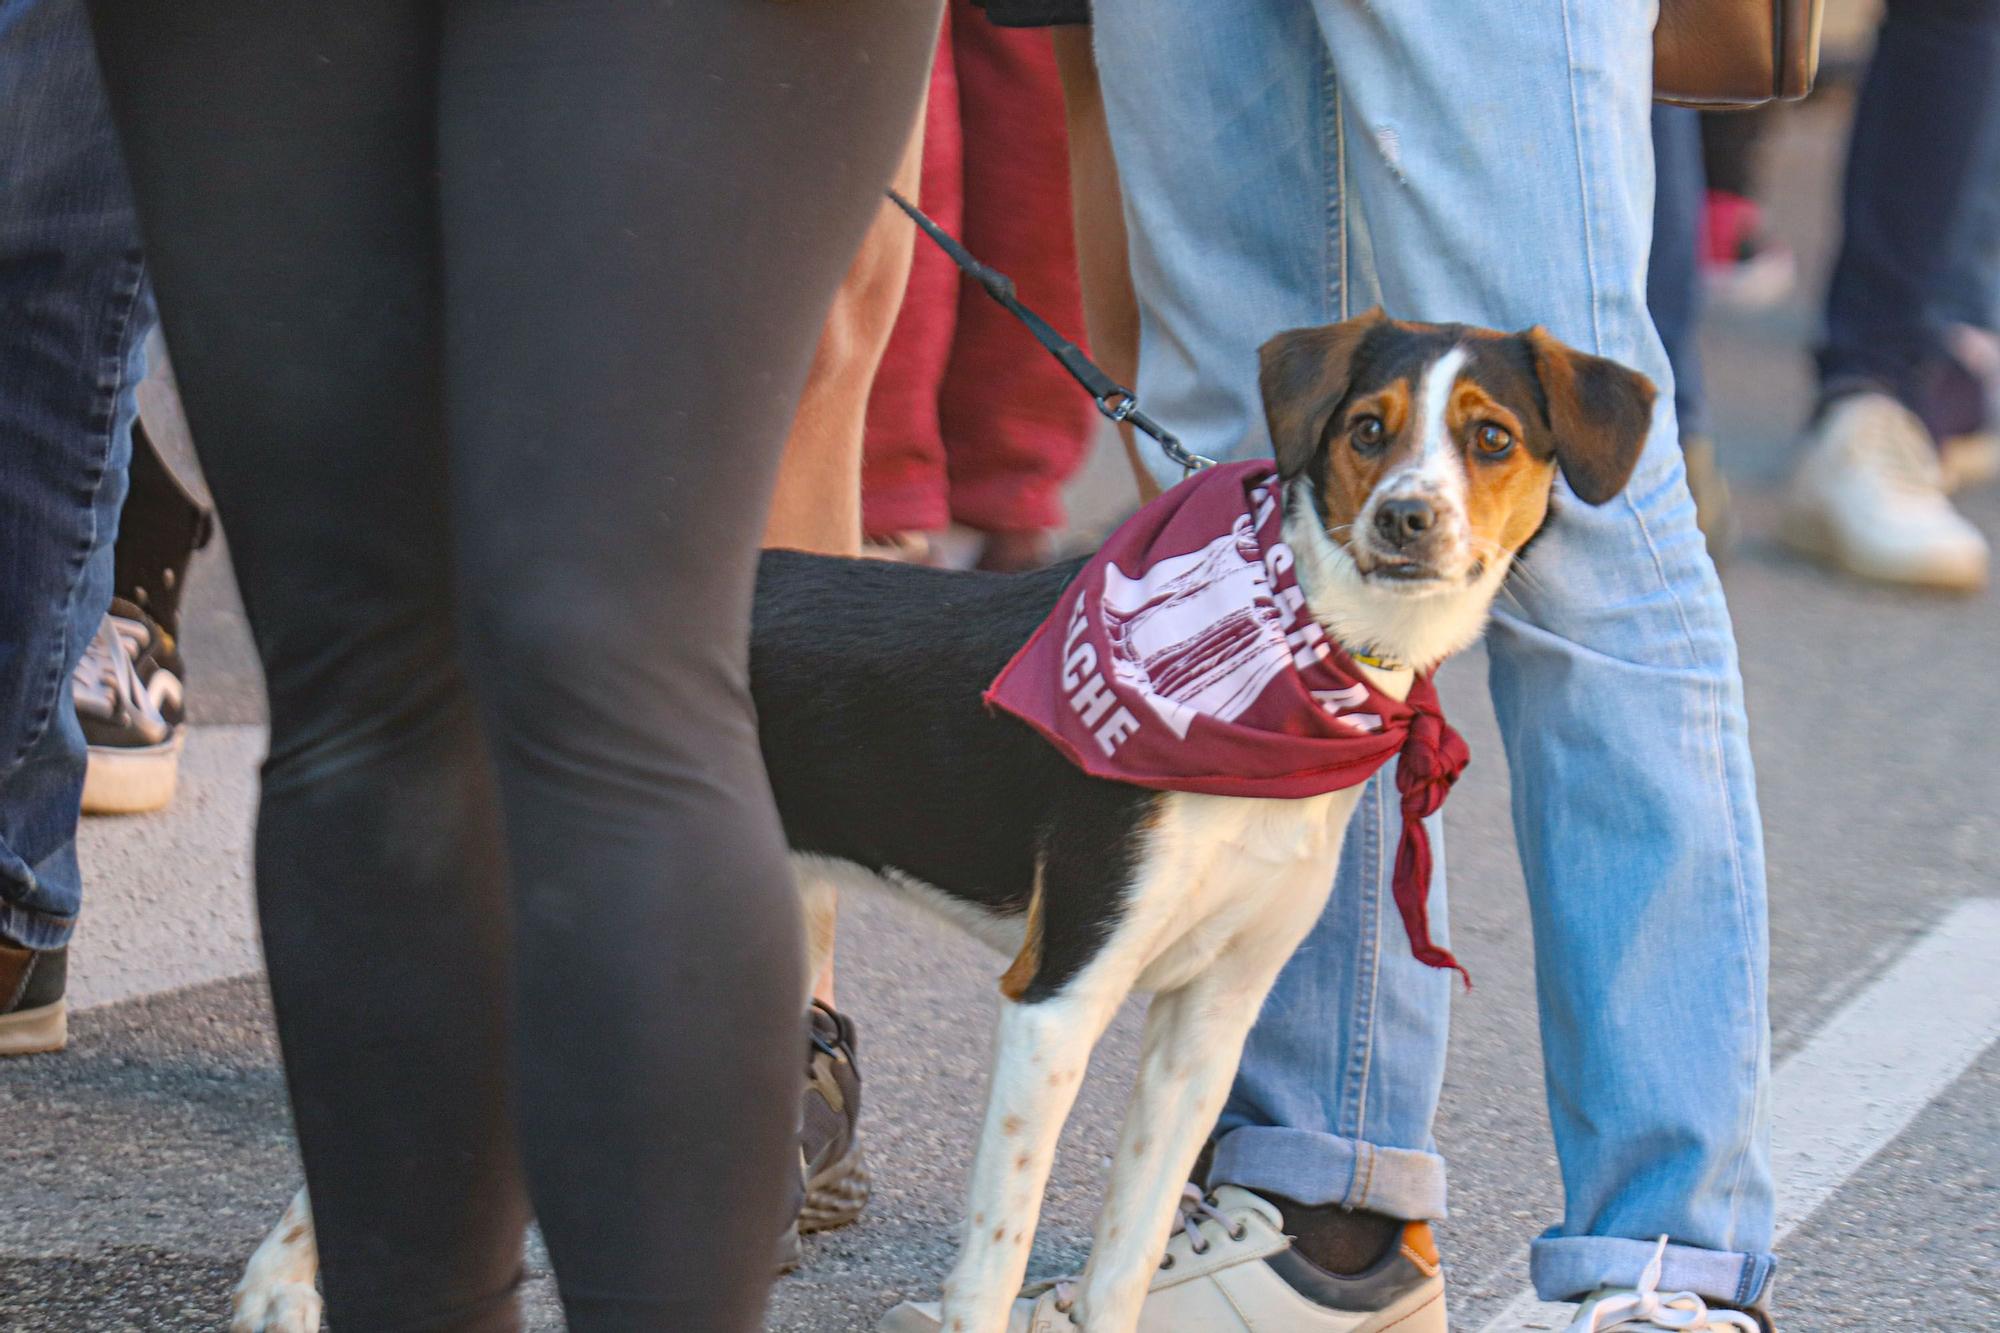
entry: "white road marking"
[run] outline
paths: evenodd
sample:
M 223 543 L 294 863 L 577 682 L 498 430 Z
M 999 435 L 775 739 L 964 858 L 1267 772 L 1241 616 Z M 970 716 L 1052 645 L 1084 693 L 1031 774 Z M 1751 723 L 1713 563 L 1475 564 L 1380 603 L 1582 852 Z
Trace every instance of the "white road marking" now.
M 1777 1186 L 1776 1235 L 1781 1241 L 1960 1076 L 2000 1033 L 2000 898 L 1967 899 L 1909 949 L 1891 968 L 1847 1003 L 1781 1066 L 1774 1079 L 1773 1164 Z M 1573 1306 L 1541 1303 L 1525 1291 L 1482 1328 L 1482 1333 L 1566 1328 Z

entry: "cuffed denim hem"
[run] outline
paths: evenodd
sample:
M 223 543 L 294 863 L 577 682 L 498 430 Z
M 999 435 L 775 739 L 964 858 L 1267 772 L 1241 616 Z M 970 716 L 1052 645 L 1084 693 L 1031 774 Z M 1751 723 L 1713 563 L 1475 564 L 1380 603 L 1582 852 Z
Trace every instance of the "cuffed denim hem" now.
M 1251 1125 L 1232 1130 L 1218 1142 L 1209 1174 L 1209 1185 L 1232 1184 L 1260 1193 L 1275 1193 L 1307 1205 L 1340 1204 L 1407 1220 L 1440 1220 L 1447 1216 L 1444 1160 L 1437 1154 L 1410 1149 L 1384 1148 L 1356 1140 L 1299 1129 Z
M 1658 1242 L 1595 1236 L 1559 1236 L 1550 1231 L 1532 1242 L 1530 1261 L 1532 1283 L 1541 1301 L 1573 1300 L 1602 1287 L 1635 1287 Z M 1692 1291 L 1704 1300 L 1739 1306 L 1755 1305 L 1764 1296 L 1777 1262 L 1772 1255 L 1711 1250 L 1671 1244 L 1666 1249 L 1658 1289 L 1663 1292 Z
M 0 937 L 10 941 L 20 947 L 36 950 L 44 950 L 62 947 L 68 943 L 76 925 L 76 916 L 58 916 L 33 910 L 0 898 Z

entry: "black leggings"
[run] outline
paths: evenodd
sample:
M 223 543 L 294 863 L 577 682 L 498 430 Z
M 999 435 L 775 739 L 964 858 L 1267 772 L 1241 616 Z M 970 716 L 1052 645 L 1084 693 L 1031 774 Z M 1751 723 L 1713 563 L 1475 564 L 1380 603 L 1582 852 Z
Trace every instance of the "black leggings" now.
M 531 1208 L 543 1225 L 572 1329 L 743 1330 L 758 1325 L 786 1203 L 802 1065 L 800 927 L 747 698 L 745 647 L 755 554 L 776 462 L 822 321 L 912 126 L 935 33 L 936 0 L 91 0 L 102 62 L 129 161 L 176 369 L 227 532 L 267 676 L 272 725 L 255 854 L 265 951 L 334 1324 L 349 1331 L 513 1329 L 522 1230 Z

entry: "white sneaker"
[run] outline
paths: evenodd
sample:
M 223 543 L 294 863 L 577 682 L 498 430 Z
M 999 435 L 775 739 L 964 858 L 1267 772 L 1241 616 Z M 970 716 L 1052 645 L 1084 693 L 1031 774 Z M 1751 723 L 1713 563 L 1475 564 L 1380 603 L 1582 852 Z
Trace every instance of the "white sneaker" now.
M 1138 1325 L 1139 1333 L 1266 1333 L 1447 1333 L 1444 1280 L 1430 1229 L 1423 1223 L 1407 1223 L 1400 1244 L 1367 1272 L 1348 1278 L 1325 1273 L 1293 1253 L 1278 1210 L 1263 1198 L 1234 1186 L 1221 1186 L 1209 1202 L 1191 1188 L 1163 1261 L 1151 1284 Z M 1069 1312 L 1076 1293 L 1075 1278 L 1029 1286 L 1012 1310 L 1006 1333 L 1077 1333 Z M 941 1319 L 937 1302 L 900 1304 L 882 1320 L 877 1333 L 940 1333 Z
M 1787 544 L 1822 561 L 1869 579 L 1963 591 L 1978 590 L 1987 580 L 1989 553 L 1985 537 L 1946 500 L 1937 452 L 1920 420 L 1890 396 L 1873 392 L 1848 395 L 1833 402 L 1813 429 L 1787 498 L 1780 535 Z
M 1763 1333 L 1767 1326 L 1750 1314 L 1733 1310 L 1709 1310 L 1703 1300 L 1692 1292 L 1660 1294 L 1657 1289 L 1668 1239 L 1663 1235 L 1636 1288 L 1609 1288 L 1596 1291 L 1582 1303 L 1568 1333 L 1644 1333 L 1649 1330 L 1670 1333 L 1719 1333 L 1723 1330 L 1744 1330 L 1748 1333 Z

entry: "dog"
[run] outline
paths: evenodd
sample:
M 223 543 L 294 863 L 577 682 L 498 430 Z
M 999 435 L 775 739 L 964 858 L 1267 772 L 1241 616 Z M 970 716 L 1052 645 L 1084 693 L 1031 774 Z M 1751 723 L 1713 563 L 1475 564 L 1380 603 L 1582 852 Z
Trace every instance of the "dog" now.
M 867 884 L 916 901 L 1008 955 L 989 1096 L 971 1173 L 962 1248 L 943 1290 L 941 1326 L 955 1333 L 1002 1333 L 1021 1284 L 1054 1152 L 1094 1046 L 1128 993 L 1151 991 L 1139 1071 L 1071 1319 L 1092 1333 L 1131 1333 L 1190 1171 L 1227 1095 L 1247 1033 L 1273 980 L 1325 906 L 1358 785 L 1292 799 L 1168 790 L 1092 775 L 1020 717 L 982 705 L 982 694 L 1064 602 L 1081 563 L 1010 576 L 768 551 L 759 565 L 750 671 L 765 761 L 793 856 L 808 925 L 811 977 L 827 962 L 837 891 Z M 1578 502 L 1601 506 L 1623 490 L 1649 434 L 1655 387 L 1635 370 L 1565 347 L 1538 327 L 1521 333 L 1393 321 L 1378 310 L 1338 324 L 1280 333 L 1260 349 L 1260 386 L 1277 469 L 1269 493 L 1313 629 L 1346 649 L 1379 697 L 1397 701 L 1482 632 L 1495 597 L 1549 513 L 1559 473 Z M 303 1190 L 255 1254 L 236 1293 L 235 1333 L 307 1333 L 318 1325 L 310 1215 Z M 1258 684 L 1251 656 L 1205 649 L 1198 678 L 1152 697 L 1163 710 L 1233 709 Z M 1120 616 L 1117 670 L 1159 677 L 1164 653 L 1146 649 L 1123 573 L 1106 576 L 1105 603 Z

